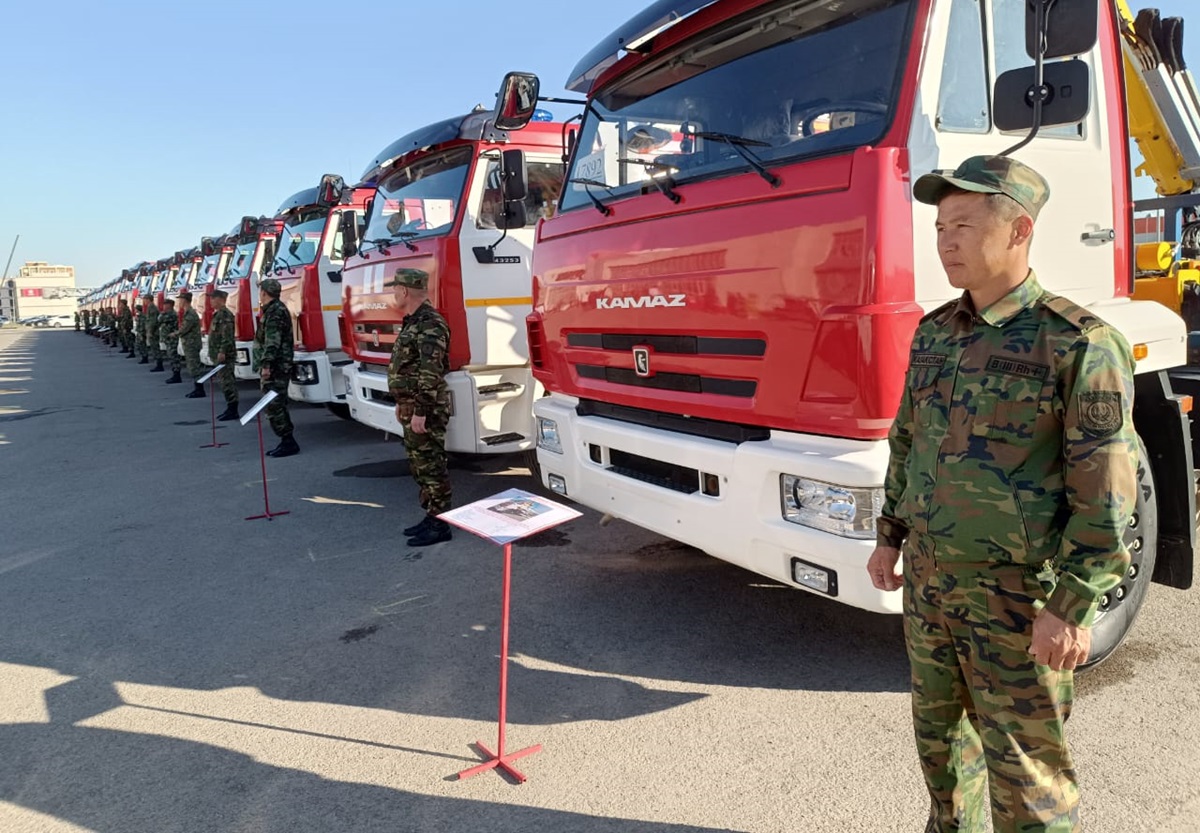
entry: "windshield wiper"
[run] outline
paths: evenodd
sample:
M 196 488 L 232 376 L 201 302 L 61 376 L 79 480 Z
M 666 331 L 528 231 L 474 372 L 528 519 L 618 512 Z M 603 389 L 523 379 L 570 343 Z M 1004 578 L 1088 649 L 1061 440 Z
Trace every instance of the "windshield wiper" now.
M 626 158 L 617 158 L 618 163 L 638 165 L 653 171 L 658 171 L 663 174 L 657 177 L 652 175 L 648 178 L 662 194 L 677 205 L 682 199 L 675 191 L 676 183 L 671 174 L 678 169 L 664 163 Z
M 773 187 L 778 187 L 782 180 L 763 165 L 761 160 L 746 148 L 751 147 L 771 147 L 770 143 L 725 133 L 708 131 L 699 131 L 689 135 L 700 138 L 728 144 L 740 156 L 765 180 Z
M 592 193 L 591 187 L 598 187 L 603 188 L 608 191 L 610 196 L 612 196 L 611 186 L 606 183 L 597 180 L 584 178 L 573 178 L 568 180 L 569 183 L 580 184 L 585 187 L 585 192 L 596 209 L 605 216 L 609 216 L 613 213 L 611 209 Z
M 393 241 L 389 238 L 381 238 L 373 240 L 369 240 L 363 241 L 378 249 L 385 256 L 391 255 L 386 246 Z
M 394 237 L 399 239 L 412 253 L 419 250 L 410 240 L 420 237 L 420 233 L 413 231 L 399 231 L 394 233 Z M 385 250 L 384 255 L 388 254 Z

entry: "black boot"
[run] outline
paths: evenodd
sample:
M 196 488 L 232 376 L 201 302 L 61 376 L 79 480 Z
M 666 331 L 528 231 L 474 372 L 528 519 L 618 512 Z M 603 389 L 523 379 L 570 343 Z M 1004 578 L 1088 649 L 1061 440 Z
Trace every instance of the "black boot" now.
M 198 383 L 194 383 L 194 387 L 192 391 L 184 396 L 186 398 L 205 398 L 206 394 L 203 385 Z
M 164 372 L 165 371 L 162 360 L 158 360 L 156 364 L 150 371 L 151 373 Z
M 452 534 L 450 525 L 438 518 L 429 515 L 430 521 L 425 530 L 408 539 L 407 543 L 408 547 L 424 547 L 451 540 Z
M 130 349 L 127 353 L 127 358 L 136 358 L 136 354 L 135 350 Z
M 425 515 L 419 522 L 408 527 L 401 531 L 407 537 L 411 537 L 419 534 L 427 528 L 433 519 L 431 515 Z
M 181 372 L 177 370 L 173 371 L 173 375 L 166 380 L 165 381 L 166 384 L 171 384 L 182 383 L 182 379 L 180 373 Z
M 278 446 L 266 455 L 278 458 L 292 456 L 300 452 L 300 448 L 294 439 L 292 433 L 282 437 Z
M 144 356 L 143 356 L 138 363 L 141 364 L 145 364 L 149 363 L 149 361 L 148 357 Z
M 233 404 L 228 404 L 226 410 L 221 415 L 217 417 L 217 421 L 229 421 L 239 419 L 239 407 L 237 403 L 231 403 Z

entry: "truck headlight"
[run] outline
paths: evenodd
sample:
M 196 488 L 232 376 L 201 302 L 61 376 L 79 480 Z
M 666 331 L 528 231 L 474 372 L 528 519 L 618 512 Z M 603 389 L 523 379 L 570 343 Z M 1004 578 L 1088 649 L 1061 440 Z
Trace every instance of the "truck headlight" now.
M 790 522 L 849 538 L 862 539 L 874 539 L 876 535 L 875 522 L 882 508 L 884 497 L 882 488 L 864 488 L 846 487 L 792 475 L 781 475 L 781 508 L 783 518 Z
M 317 383 L 317 374 L 316 363 L 311 361 L 304 361 L 295 364 L 293 367 L 292 378 L 297 384 L 304 385 L 312 385 Z
M 537 428 L 536 443 L 539 448 L 562 455 L 563 450 L 558 432 L 556 421 L 549 419 L 537 417 Z

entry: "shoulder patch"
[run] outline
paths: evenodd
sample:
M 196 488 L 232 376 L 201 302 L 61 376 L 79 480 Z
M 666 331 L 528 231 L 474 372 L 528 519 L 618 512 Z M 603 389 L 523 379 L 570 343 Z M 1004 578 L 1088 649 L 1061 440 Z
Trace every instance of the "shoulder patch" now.
M 1082 334 L 1104 324 L 1103 320 L 1086 309 L 1063 297 L 1047 292 L 1040 302 L 1059 317 L 1072 325 Z
M 1083 391 L 1078 394 L 1079 402 L 1079 424 L 1085 433 L 1097 439 L 1104 439 L 1116 433 L 1123 426 L 1122 394 L 1118 391 Z

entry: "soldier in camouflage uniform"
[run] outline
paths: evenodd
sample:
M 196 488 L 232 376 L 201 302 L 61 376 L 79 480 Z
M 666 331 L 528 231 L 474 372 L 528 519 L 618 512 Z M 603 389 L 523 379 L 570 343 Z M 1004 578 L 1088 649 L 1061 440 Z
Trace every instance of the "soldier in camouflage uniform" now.
M 420 503 L 426 514 L 422 521 L 403 530 L 409 546 L 420 547 L 451 540 L 451 526 L 436 516 L 450 509 L 452 495 L 445 448 L 446 431 L 450 415 L 449 394 L 445 378 L 449 370 L 448 357 L 450 334 L 447 322 L 428 301 L 428 273 L 418 269 L 400 268 L 385 286 L 394 287 L 396 303 L 405 316 L 393 347 L 388 373 L 389 389 L 396 402 L 395 414 L 404 431 L 403 438 L 411 473 L 418 486 Z
M 299 453 L 300 449 L 293 436 L 294 429 L 287 407 L 287 396 L 294 356 L 294 338 L 291 313 L 280 299 L 281 286 L 278 280 L 269 277 L 260 283 L 260 300 L 261 312 L 255 336 L 255 357 L 259 370 L 263 394 L 274 389 L 278 396 L 265 409 L 271 428 L 280 439 L 278 446 L 266 454 L 275 457 L 286 457 Z
M 146 342 L 148 356 L 156 361 L 155 365 L 149 372 L 164 372 L 163 362 L 164 352 L 161 346 L 159 332 L 161 312 L 155 304 L 149 304 L 147 313 L 144 320 L 144 338 Z
M 179 324 L 179 318 L 175 308 L 175 299 L 165 299 L 164 307 L 159 317 L 159 336 L 160 344 L 165 352 L 173 374 L 164 382 L 168 384 L 182 383 L 181 372 L 181 359 L 177 347 Z
M 199 316 L 192 307 L 192 293 L 183 291 L 179 296 L 182 309 L 182 317 L 178 334 L 179 339 L 182 344 L 188 372 L 193 380 L 193 390 L 184 396 L 187 398 L 205 398 L 206 394 L 202 385 L 197 381 L 203 373 L 203 367 L 200 358 L 200 351 L 202 343 L 201 322 Z
M 133 317 L 127 302 L 123 298 L 119 302 L 117 318 L 118 343 L 122 351 L 130 357 L 134 357 L 134 348 L 132 338 Z
M 211 320 L 208 347 L 209 359 L 216 365 L 225 365 L 216 377 L 227 404 L 226 410 L 218 417 L 218 421 L 227 421 L 239 418 L 238 392 L 234 372 L 234 359 L 236 354 L 235 321 L 233 314 L 226 308 L 227 292 L 223 290 L 214 290 L 210 297 L 214 312 Z
M 146 310 L 149 306 L 144 302 L 137 305 L 133 328 L 135 348 L 137 353 L 140 357 L 139 364 L 143 364 L 148 363 L 147 346 L 145 340 L 145 324 Z
M 875 551 L 867 564 L 873 583 L 880 590 L 904 589 L 904 627 L 911 667 L 916 742 L 932 805 L 926 831 L 983 831 L 989 790 L 995 833 L 1063 833 L 1080 830 L 1076 774 L 1063 732 L 1073 701 L 1073 669 L 1087 658 L 1099 598 L 1119 584 L 1131 561 L 1121 538 L 1136 503 L 1138 444 L 1132 419 L 1134 361 L 1124 337 L 1083 308 L 1043 290 L 1027 263 L 1034 222 L 1049 193 L 1044 179 L 1030 168 L 1004 157 L 972 157 L 949 176 L 925 175 L 913 187 L 916 200 L 938 206 L 938 249 L 951 284 L 966 293 L 923 318 L 913 340 L 904 394 L 889 439 L 891 454 Z M 902 548 L 903 576 L 894 572 Z

